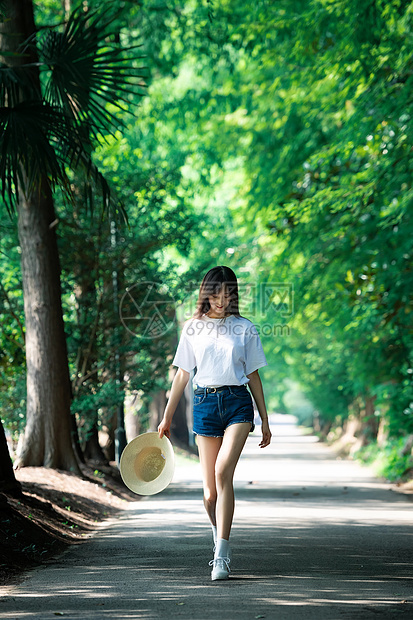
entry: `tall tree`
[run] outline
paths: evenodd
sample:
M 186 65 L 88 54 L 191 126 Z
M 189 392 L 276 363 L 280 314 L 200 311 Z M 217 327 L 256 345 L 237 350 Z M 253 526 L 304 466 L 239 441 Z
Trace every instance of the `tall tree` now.
M 77 470 L 77 463 L 72 449 L 69 424 L 70 406 L 70 384 L 61 304 L 60 271 L 56 237 L 56 217 L 50 184 L 46 174 L 41 174 L 30 187 L 23 188 L 21 182 L 17 209 L 23 283 L 25 318 L 27 378 L 27 423 L 23 448 L 18 461 L 20 465 L 41 465 Z M 8 3 L 5 12 L 6 18 L 1 27 L 0 43 L 4 61 L 15 75 L 20 75 L 20 69 L 29 61 L 34 65 L 25 71 L 33 97 L 29 102 L 34 106 L 39 105 L 41 89 L 36 48 L 30 45 L 22 55 L 22 45 L 35 31 L 33 8 L 31 0 L 21 0 Z M 3 89 L 2 105 L 6 105 L 21 116 L 19 107 L 27 101 L 27 86 L 21 86 L 11 95 L 11 89 Z M 27 180 L 30 173 L 25 163 L 17 163 L 20 169 L 15 171 L 16 178 Z
M 74 167 L 83 165 L 90 175 L 100 178 L 102 189 L 107 193 L 108 187 L 91 164 L 90 141 L 100 133 L 110 131 L 115 117 L 105 109 L 107 102 L 116 103 L 122 90 L 129 90 L 131 79 L 124 72 L 126 64 L 121 49 L 108 44 L 110 21 L 102 22 L 98 15 L 80 10 L 72 14 L 63 31 L 52 29 L 37 37 L 32 0 L 7 0 L 4 11 L 5 19 L 0 25 L 1 48 L 0 87 L 1 108 L 0 119 L 0 179 L 3 197 L 17 210 L 24 296 L 27 376 L 27 421 L 25 434 L 17 465 L 36 465 L 73 470 L 79 470 L 71 441 L 70 416 L 71 390 L 61 300 L 60 267 L 56 235 L 57 218 L 53 198 L 53 189 L 59 185 L 70 199 L 71 188 L 66 166 Z M 41 82 L 39 67 L 47 70 L 49 80 Z

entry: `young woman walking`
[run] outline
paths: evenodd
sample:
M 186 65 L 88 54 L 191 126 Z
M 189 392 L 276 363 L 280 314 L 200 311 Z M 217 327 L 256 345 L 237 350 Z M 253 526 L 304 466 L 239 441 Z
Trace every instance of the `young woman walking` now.
M 214 558 L 210 563 L 212 567 L 211 580 L 228 579 L 231 555 L 229 541 L 234 511 L 234 499 L 233 478 L 236 466 L 249 433 L 254 430 L 254 413 L 251 395 L 247 388 L 247 383 L 255 401 L 262 421 L 262 439 L 259 445 L 262 449 L 270 444 L 271 436 L 261 380 L 257 370 L 267 364 L 259 336 L 253 323 L 240 315 L 237 278 L 231 268 L 219 266 L 209 270 L 201 282 L 196 311 L 193 317 L 185 322 L 172 365 L 180 367 L 172 383 L 169 399 L 161 422 L 158 427 L 159 436 L 170 436 L 170 426 L 178 403 L 190 377 L 190 372 L 196 367 L 193 415 L 193 430 L 196 435 L 203 478 L 204 504 L 212 526 L 214 541 Z

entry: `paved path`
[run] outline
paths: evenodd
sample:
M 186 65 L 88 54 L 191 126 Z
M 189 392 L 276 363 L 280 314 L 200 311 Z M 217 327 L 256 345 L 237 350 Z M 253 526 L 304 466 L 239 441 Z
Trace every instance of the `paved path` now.
M 7 590 L 0 602 L 0 618 L 49 620 L 61 616 L 69 619 L 104 620 L 159 619 L 180 618 L 193 620 L 214 619 L 328 620 L 413 617 L 412 501 L 372 477 L 367 470 L 349 461 L 335 459 L 331 451 L 308 436 L 301 436 L 293 425 L 277 423 L 272 428 L 278 436 L 270 447 L 264 450 L 257 449 L 259 435 L 250 437 L 236 473 L 236 515 L 231 539 L 233 551 L 233 573 L 227 582 L 210 582 L 211 534 L 203 509 L 199 466 L 178 467 L 173 483 L 163 493 L 134 503 L 128 511 L 104 528 L 89 542 L 72 549 L 46 566 L 31 572 L 21 585 Z

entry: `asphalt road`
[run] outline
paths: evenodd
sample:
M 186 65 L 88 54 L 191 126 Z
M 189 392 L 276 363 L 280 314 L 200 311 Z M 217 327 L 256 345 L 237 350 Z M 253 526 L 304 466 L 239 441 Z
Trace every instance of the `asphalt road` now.
M 199 465 L 177 467 L 173 483 L 163 493 L 137 501 L 122 516 L 103 528 L 88 542 L 72 549 L 43 567 L 28 573 L 22 584 L 3 591 L 0 601 L 0 618 L 50 620 L 58 616 L 70 619 L 103 620 L 159 619 L 180 618 L 193 620 L 228 619 L 326 620 L 413 617 L 413 560 L 412 497 L 391 490 L 390 485 L 374 478 L 368 470 L 350 461 L 335 459 L 332 451 L 311 437 L 301 435 L 287 419 L 277 417 L 273 426 L 276 437 L 269 448 L 258 450 L 259 434 L 250 437 L 236 472 L 236 511 L 231 541 L 233 553 L 231 578 L 227 581 L 211 583 L 208 562 L 212 557 L 211 532 L 203 507 Z

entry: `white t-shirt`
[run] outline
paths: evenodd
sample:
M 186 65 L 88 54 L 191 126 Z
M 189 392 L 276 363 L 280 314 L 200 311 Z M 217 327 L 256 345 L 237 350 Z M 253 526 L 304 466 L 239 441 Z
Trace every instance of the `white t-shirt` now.
M 171 365 L 177 366 L 190 373 L 195 367 L 197 371 L 193 381 L 194 385 L 217 387 L 225 385 L 241 385 L 249 382 L 247 375 L 268 364 L 263 349 L 257 329 L 251 321 L 245 318 L 231 315 L 223 319 L 213 319 L 204 315 L 201 319 L 192 318 L 185 322 L 175 356 Z

